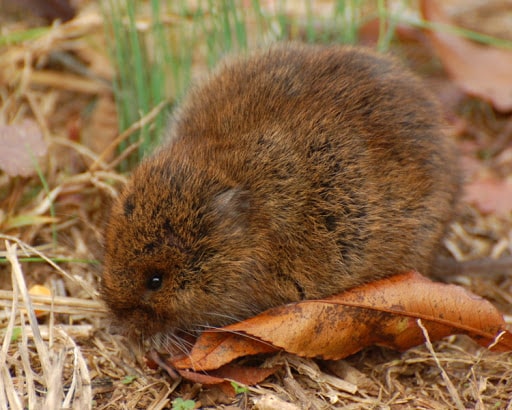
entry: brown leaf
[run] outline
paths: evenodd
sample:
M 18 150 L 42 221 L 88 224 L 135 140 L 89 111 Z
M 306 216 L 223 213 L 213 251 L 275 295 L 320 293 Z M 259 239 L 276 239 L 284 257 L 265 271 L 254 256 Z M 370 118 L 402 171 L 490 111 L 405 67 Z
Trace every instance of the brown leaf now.
M 403 350 L 424 343 L 424 336 L 416 321 L 420 318 L 432 340 L 438 340 L 450 334 L 467 334 L 483 346 L 490 346 L 498 335 L 501 336 L 492 349 L 503 351 L 512 350 L 512 334 L 506 331 L 502 316 L 492 304 L 458 286 L 433 282 L 417 273 L 411 272 L 365 285 L 324 300 L 310 300 L 286 305 L 269 310 L 253 318 L 213 331 L 204 332 L 198 339 L 188 358 L 173 361 L 172 365 L 178 369 L 193 369 L 197 372 L 212 370 L 244 355 L 284 350 L 301 356 L 328 359 L 341 359 L 357 352 L 366 346 L 377 345 Z
M 432 29 L 428 33 L 433 45 L 446 70 L 459 86 L 467 93 L 485 99 L 494 105 L 498 111 L 512 111 L 512 51 L 478 44 L 459 36 L 440 29 Z M 449 25 L 453 25 L 436 0 L 421 0 L 421 8 L 423 17 L 430 22 Z
M 375 18 L 368 20 L 358 28 L 358 39 L 359 43 L 369 46 L 376 46 L 381 35 L 380 30 L 380 25 L 385 24 L 384 30 L 390 30 L 386 22 L 382 23 L 380 18 L 376 17 Z M 419 42 L 423 43 L 427 41 L 425 34 L 421 30 L 406 24 L 399 22 L 395 25 L 393 35 L 402 42 Z
M 118 119 L 116 106 L 111 94 L 101 94 L 98 98 L 89 118 L 84 126 L 82 130 L 82 143 L 88 147 L 98 155 L 104 152 L 114 140 L 118 133 Z M 114 151 L 112 151 L 103 157 L 103 161 L 109 162 L 113 159 Z M 87 160 L 87 165 L 90 166 L 91 162 Z
M 247 335 L 234 332 L 229 332 L 226 327 L 218 331 L 208 332 L 204 332 L 193 347 L 190 355 L 181 357 L 172 363 L 178 369 L 184 369 L 209 370 L 216 369 L 229 362 L 237 358 L 252 355 L 274 352 L 281 349 L 275 347 L 271 344 L 257 339 L 248 337 Z
M 146 358 L 148 366 L 153 369 L 159 366 L 166 371 L 173 379 L 177 379 L 178 375 L 190 381 L 207 385 L 219 385 L 224 392 L 232 397 L 235 393 L 230 381 L 234 381 L 244 385 L 253 385 L 261 382 L 276 371 L 277 367 L 267 368 L 261 368 L 249 366 L 239 366 L 231 364 L 225 364 L 212 367 L 213 370 L 206 374 L 188 370 L 195 367 L 181 357 L 178 359 L 170 357 L 167 355 L 162 355 L 155 351 L 150 351 Z M 247 339 L 245 338 L 233 347 L 236 348 L 242 346 L 247 355 L 260 353 L 262 352 L 246 350 L 245 346 Z M 211 357 L 223 357 L 222 353 L 220 354 L 210 354 Z
M 0 125 L 0 161 L 0 168 L 6 173 L 12 176 L 20 175 L 23 176 L 29 176 L 33 174 L 35 169 L 34 165 L 37 157 L 45 155 L 47 151 L 47 146 L 42 137 L 42 134 L 37 123 L 31 120 L 27 119 L 19 123 L 10 125 Z
M 261 382 L 267 378 L 267 377 L 276 372 L 277 368 L 274 367 L 270 368 L 262 368 L 247 366 L 226 365 L 210 373 L 212 375 L 223 380 L 232 380 L 244 385 L 253 385 Z
M 509 215 L 512 210 L 512 181 L 491 176 L 484 176 L 471 182 L 465 186 L 465 201 L 475 205 L 483 214 Z
M 7 6 L 15 7 L 16 10 L 27 12 L 31 12 L 34 14 L 46 19 L 50 22 L 56 19 L 59 19 L 63 22 L 70 20 L 75 16 L 76 12 L 69 0 L 5 0 Z
M 262 368 L 247 366 L 238 366 L 231 364 L 227 364 L 218 369 L 211 371 L 207 374 L 194 372 L 189 370 L 178 370 L 179 373 L 183 378 L 193 382 L 211 386 L 217 386 L 221 388 L 223 392 L 229 396 L 234 396 L 236 393 L 232 384 L 230 383 L 233 381 L 239 384 L 246 385 L 254 385 L 262 382 L 271 375 L 276 372 L 277 368 Z

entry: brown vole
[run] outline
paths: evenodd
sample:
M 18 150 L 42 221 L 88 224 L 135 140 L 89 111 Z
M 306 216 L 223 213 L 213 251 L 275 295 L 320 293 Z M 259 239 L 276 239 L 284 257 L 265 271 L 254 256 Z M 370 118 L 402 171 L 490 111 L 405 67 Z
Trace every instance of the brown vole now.
M 439 107 L 417 78 L 391 59 L 360 47 L 280 45 L 222 65 L 208 80 L 192 89 L 172 121 L 167 143 L 138 167 L 113 208 L 106 235 L 106 252 L 102 296 L 127 334 L 143 336 L 183 334 L 244 319 L 276 305 L 299 300 L 321 298 L 376 279 L 414 269 L 428 275 L 446 227 L 452 216 L 459 188 L 459 177 L 452 146 L 441 131 Z

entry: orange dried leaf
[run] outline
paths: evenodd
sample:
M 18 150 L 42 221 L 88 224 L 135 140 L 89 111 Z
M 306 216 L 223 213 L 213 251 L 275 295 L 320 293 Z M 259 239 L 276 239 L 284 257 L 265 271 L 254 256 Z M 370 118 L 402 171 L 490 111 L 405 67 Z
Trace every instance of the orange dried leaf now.
M 474 204 L 481 212 L 486 214 L 509 215 L 512 210 L 512 181 L 505 179 L 499 179 L 495 177 L 488 176 L 486 177 L 478 178 L 465 186 L 465 200 L 469 203 Z
M 232 364 L 228 364 L 206 374 L 193 372 L 188 370 L 178 370 L 179 374 L 184 378 L 192 382 L 210 385 L 223 385 L 222 388 L 227 394 L 234 395 L 234 391 L 230 381 L 234 381 L 244 385 L 253 385 L 261 382 L 271 375 L 276 372 L 277 368 L 260 368 L 249 366 L 237 366 Z
M 376 46 L 381 35 L 381 24 L 384 24 L 384 28 L 387 32 L 389 29 L 387 22 L 382 22 L 379 16 L 368 20 L 358 28 L 358 39 L 360 43 L 369 46 Z M 399 39 L 401 44 L 409 42 L 426 42 L 426 37 L 423 31 L 415 27 L 399 22 L 397 22 L 393 29 L 395 30 L 391 33 Z
M 501 111 L 512 111 L 512 51 L 478 44 L 450 32 L 432 29 L 428 33 L 434 47 L 446 70 L 459 86 L 468 94 L 475 95 L 488 101 Z M 421 0 L 421 9 L 423 17 L 430 22 L 450 25 L 454 25 L 443 11 L 436 0 Z
M 0 168 L 6 173 L 12 176 L 29 176 L 33 174 L 35 169 L 35 162 L 37 157 L 45 155 L 47 151 L 47 146 L 42 137 L 42 134 L 38 124 L 31 120 L 25 120 L 17 124 L 7 125 L 0 125 L 0 145 L 3 149 L 0 149 Z
M 231 381 L 246 385 L 253 385 L 261 382 L 277 370 L 275 367 L 269 368 L 261 368 L 249 366 L 241 366 L 230 364 L 226 364 L 215 369 L 207 374 L 193 371 L 186 368 L 194 366 L 187 366 L 184 361 L 171 358 L 164 358 L 156 352 L 149 353 L 148 364 L 153 369 L 155 364 L 167 371 L 172 378 L 177 378 L 178 374 L 182 377 L 190 381 L 207 385 L 219 385 L 225 393 L 231 396 L 235 394 Z M 211 354 L 211 356 L 221 357 L 223 354 Z M 181 362 L 181 366 L 176 365 Z
M 424 343 L 424 336 L 416 321 L 420 318 L 433 341 L 451 334 L 467 334 L 483 346 L 489 346 L 494 343 L 493 349 L 503 351 L 512 350 L 512 334 L 506 331 L 502 316 L 492 304 L 458 286 L 433 282 L 417 273 L 411 272 L 365 285 L 324 300 L 310 300 L 286 305 L 269 310 L 257 316 L 215 331 L 204 332 L 197 341 L 188 358 L 175 361 L 171 364 L 179 369 L 192 368 L 196 371 L 212 370 L 229 362 L 235 358 L 251 354 L 270 352 L 281 349 L 301 356 L 328 359 L 341 359 L 357 352 L 366 346 L 377 345 L 403 350 Z
M 28 291 L 30 295 L 41 296 L 51 296 L 52 294 L 50 289 L 43 285 L 33 285 Z M 48 312 L 40 310 L 35 310 L 35 314 L 37 317 L 41 317 L 47 314 L 48 314 Z
M 33 13 L 50 21 L 58 19 L 64 22 L 73 18 L 76 14 L 75 7 L 71 4 L 70 0 L 6 0 L 6 4 L 11 4 L 21 11 Z
M 252 355 L 275 352 L 279 349 L 270 344 L 254 338 L 247 337 L 247 335 L 234 333 L 227 333 L 220 328 L 220 331 L 204 332 L 193 347 L 190 355 L 182 357 L 172 362 L 173 366 L 178 369 L 189 369 L 208 370 L 217 369 L 227 363 L 237 358 Z

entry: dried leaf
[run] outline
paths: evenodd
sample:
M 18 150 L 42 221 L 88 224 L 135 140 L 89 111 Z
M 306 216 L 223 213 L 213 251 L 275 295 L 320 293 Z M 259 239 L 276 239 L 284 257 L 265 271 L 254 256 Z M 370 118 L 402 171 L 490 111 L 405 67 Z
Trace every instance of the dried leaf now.
M 381 35 L 380 31 L 381 27 L 381 24 L 385 24 L 384 28 L 387 32 L 390 29 L 386 22 L 382 23 L 380 18 L 376 17 L 368 20 L 358 28 L 358 39 L 361 44 L 374 47 L 378 42 Z M 426 42 L 426 36 L 421 30 L 404 23 L 398 22 L 394 28 L 393 34 L 398 40 L 399 38 L 401 44 L 412 41 L 415 42 Z
M 512 51 L 478 44 L 457 35 L 445 31 L 433 29 L 428 32 L 433 45 L 446 70 L 459 86 L 467 93 L 485 99 L 494 105 L 498 111 L 512 111 Z M 430 22 L 453 25 L 436 0 L 421 0 L 421 8 L 423 17 Z
M 486 176 L 475 180 L 465 186 L 465 201 L 475 205 L 483 214 L 493 214 L 505 216 L 509 215 L 512 210 L 512 181 L 489 176 Z
M 221 388 L 224 393 L 229 396 L 235 396 L 236 394 L 235 390 L 231 382 L 234 381 L 237 383 L 244 385 L 254 385 L 260 383 L 272 374 L 276 372 L 277 368 L 262 368 L 247 366 L 238 366 L 230 364 L 227 364 L 218 369 L 211 371 L 207 374 L 195 372 L 188 370 L 178 370 L 179 374 L 184 378 L 195 383 L 199 383 L 212 386 L 215 385 Z
M 23 176 L 29 176 L 33 174 L 35 169 L 34 165 L 37 158 L 46 154 L 47 150 L 47 146 L 42 137 L 42 134 L 37 123 L 28 119 L 17 124 L 7 125 L 0 125 L 0 145 L 2 148 L 0 151 L 0 169 L 12 176 L 20 175 Z
M 239 366 L 231 364 L 227 364 L 215 369 L 207 374 L 193 371 L 184 368 L 175 370 L 175 360 L 167 358 L 152 350 L 146 358 L 148 362 L 148 366 L 154 369 L 157 365 L 166 371 L 173 379 L 177 379 L 178 375 L 190 381 L 212 386 L 215 385 L 221 388 L 223 392 L 229 396 L 234 396 L 236 392 L 231 382 L 233 381 L 245 385 L 253 385 L 261 382 L 276 371 L 278 368 L 262 368 L 247 366 Z
M 50 289 L 43 285 L 33 285 L 28 291 L 30 295 L 34 295 L 39 296 L 41 295 L 46 296 L 52 296 L 52 293 Z M 47 315 L 48 313 L 47 311 L 37 310 L 33 311 L 35 312 L 36 317 L 40 318 Z
M 84 125 L 82 132 L 82 143 L 98 155 L 104 152 L 114 140 L 118 133 L 118 120 L 115 102 L 110 94 L 102 94 L 97 100 L 89 119 Z M 114 153 L 113 151 L 103 158 L 104 161 L 109 162 L 113 159 Z M 87 165 L 91 166 L 91 161 L 87 161 Z
M 73 18 L 77 12 L 69 0 L 5 0 L 7 6 L 16 6 L 16 9 L 27 12 L 27 11 L 46 19 L 51 22 L 56 19 L 59 19 L 63 22 L 67 21 Z
M 431 340 L 438 340 L 450 334 L 467 334 L 483 346 L 493 345 L 494 350 L 507 351 L 512 350 L 512 334 L 506 331 L 502 316 L 491 303 L 458 286 L 433 282 L 417 273 L 411 272 L 365 285 L 324 300 L 310 300 L 286 305 L 269 310 L 253 318 L 213 331 L 204 332 L 198 339 L 189 356 L 171 362 L 176 369 L 193 369 L 197 372 L 213 370 L 237 358 L 245 355 L 283 350 L 301 356 L 328 359 L 341 359 L 357 352 L 366 346 L 377 345 L 389 347 L 398 350 L 405 350 L 424 342 L 424 336 L 416 321 L 420 319 L 428 331 Z
M 194 346 L 190 355 L 181 357 L 177 360 L 173 361 L 173 365 L 178 369 L 191 369 L 209 370 L 216 369 L 229 362 L 239 357 L 274 352 L 280 350 L 270 343 L 262 341 L 257 338 L 251 338 L 242 333 L 234 332 L 230 332 L 226 327 L 217 332 L 204 332 L 200 337 Z

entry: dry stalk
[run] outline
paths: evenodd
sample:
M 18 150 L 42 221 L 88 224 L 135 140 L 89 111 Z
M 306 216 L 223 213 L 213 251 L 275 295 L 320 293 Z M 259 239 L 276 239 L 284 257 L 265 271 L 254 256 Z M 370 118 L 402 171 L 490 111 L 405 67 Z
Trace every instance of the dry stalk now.
M 454 385 L 447 374 L 435 352 L 429 337 L 427 330 L 422 323 L 421 319 L 417 319 L 417 323 L 421 330 L 425 338 L 426 347 L 431 354 L 435 362 L 441 373 L 441 375 L 452 398 L 458 410 L 465 410 L 465 406 L 464 406 L 460 397 Z

